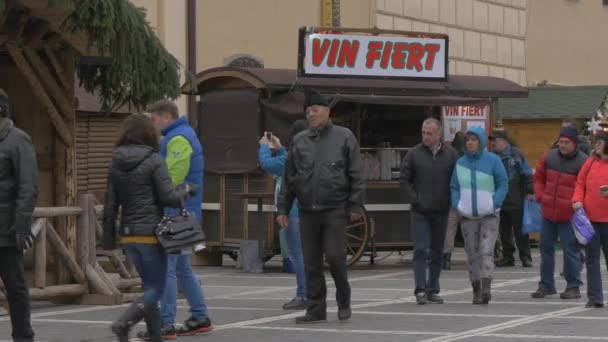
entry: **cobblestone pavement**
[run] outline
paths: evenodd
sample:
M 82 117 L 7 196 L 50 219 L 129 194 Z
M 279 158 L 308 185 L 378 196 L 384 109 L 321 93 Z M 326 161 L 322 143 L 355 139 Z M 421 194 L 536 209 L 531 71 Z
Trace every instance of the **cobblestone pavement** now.
M 472 296 L 464 261 L 464 254 L 461 249 L 454 255 L 455 263 L 453 270 L 442 273 L 441 285 L 446 304 L 418 306 L 414 303 L 411 252 L 401 256 L 393 255 L 370 267 L 363 261 L 349 273 L 353 292 L 353 317 L 348 323 L 341 323 L 337 321 L 333 284 L 329 277 L 329 310 L 327 323 L 301 326 L 294 323 L 293 318 L 302 313 L 282 311 L 280 306 L 295 293 L 295 279 L 292 274 L 280 273 L 280 262 L 272 260 L 265 274 L 243 274 L 229 264 L 223 267 L 196 267 L 197 271 L 204 289 L 215 330 L 205 335 L 180 338 L 179 341 L 244 341 L 248 342 L 333 341 L 422 341 L 426 342 L 471 341 L 483 342 L 608 340 L 602 324 L 608 323 L 608 309 L 588 309 L 584 307 L 586 300 L 583 286 L 583 298 L 576 300 L 561 300 L 558 295 L 539 300 L 529 297 L 536 288 L 539 277 L 538 267 L 539 263 L 538 253 L 534 254 L 535 268 L 516 267 L 497 269 L 493 286 L 493 301 L 487 306 L 471 305 Z M 125 306 L 59 306 L 46 303 L 34 303 L 33 322 L 38 341 L 115 341 L 108 328 L 110 323 L 123 310 Z M 10 324 L 7 316 L 0 317 L 0 342 L 10 341 Z M 183 321 L 188 315 L 187 302 L 180 300 L 178 321 Z M 558 253 L 557 279 L 559 292 L 564 289 L 565 282 L 559 275 L 562 253 Z M 144 329 L 142 324 L 134 330 Z

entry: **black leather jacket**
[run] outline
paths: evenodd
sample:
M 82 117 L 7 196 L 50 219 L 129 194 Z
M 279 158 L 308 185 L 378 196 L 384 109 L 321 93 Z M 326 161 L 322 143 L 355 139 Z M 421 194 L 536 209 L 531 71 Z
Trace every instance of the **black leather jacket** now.
M 175 190 L 166 165 L 160 154 L 150 147 L 141 145 L 129 145 L 119 147 L 113 151 L 112 161 L 109 172 L 104 212 L 104 246 L 110 248 L 116 237 L 116 218 L 119 206 L 122 208 L 119 234 L 122 236 L 153 236 L 156 226 L 162 217 L 164 207 L 180 207 L 180 201 L 187 197 L 186 190 Z
M 25 132 L 13 126 L 12 120 L 2 119 L 0 123 L 0 247 L 11 247 L 16 245 L 16 231 L 27 232 L 31 231 L 32 214 L 37 201 L 38 189 L 38 170 L 35 151 L 30 138 Z
M 317 211 L 340 208 L 346 208 L 353 211 L 360 211 L 365 201 L 365 184 L 362 173 L 362 164 L 359 146 L 352 132 L 346 128 L 335 126 L 330 122 L 320 130 L 306 129 L 295 136 L 289 149 L 288 158 L 286 163 L 282 189 L 278 199 L 278 213 L 288 215 L 295 197 L 298 199 L 300 211 Z

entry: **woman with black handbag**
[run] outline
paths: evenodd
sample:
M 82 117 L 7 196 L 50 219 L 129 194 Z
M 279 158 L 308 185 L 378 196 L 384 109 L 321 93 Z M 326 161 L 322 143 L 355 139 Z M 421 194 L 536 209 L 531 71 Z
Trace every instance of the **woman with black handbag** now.
M 187 185 L 179 189 L 174 189 L 167 167 L 159 153 L 159 138 L 149 118 L 141 114 L 134 114 L 125 120 L 113 154 L 108 178 L 104 214 L 103 250 L 112 250 L 116 248 L 116 219 L 119 207 L 121 208 L 121 217 L 118 234 L 128 256 L 135 266 L 142 279 L 144 291 L 143 297 L 135 302 L 113 323 L 111 328 L 121 342 L 129 340 L 129 330 L 143 318 L 145 320 L 151 341 L 161 341 L 160 330 L 160 313 L 158 303 L 164 291 L 167 266 L 167 256 L 155 235 L 156 227 L 163 216 L 163 207 L 179 207 L 183 200 L 197 191 L 197 186 Z

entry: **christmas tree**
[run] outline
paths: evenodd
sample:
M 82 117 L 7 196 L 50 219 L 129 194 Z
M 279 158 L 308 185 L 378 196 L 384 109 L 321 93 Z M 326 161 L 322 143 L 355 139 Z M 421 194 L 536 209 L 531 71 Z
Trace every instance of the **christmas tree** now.
M 608 94 L 606 94 L 603 99 L 598 109 L 589 122 L 587 120 L 587 131 L 594 137 L 597 133 L 602 132 L 608 131 Z

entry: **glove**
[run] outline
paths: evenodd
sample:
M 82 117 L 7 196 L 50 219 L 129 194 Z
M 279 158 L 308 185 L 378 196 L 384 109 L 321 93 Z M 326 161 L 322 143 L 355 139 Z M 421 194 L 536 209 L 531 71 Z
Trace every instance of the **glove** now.
M 28 231 L 26 232 L 17 232 L 16 235 L 16 245 L 18 250 L 25 251 L 33 247 L 34 243 L 34 235 L 30 232 L 32 231 Z

